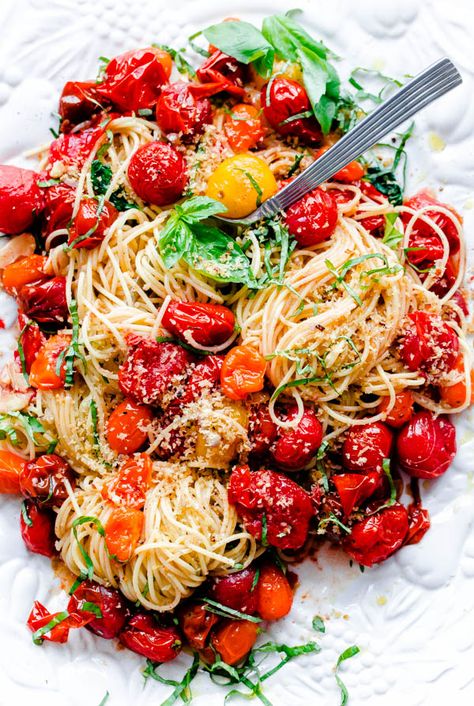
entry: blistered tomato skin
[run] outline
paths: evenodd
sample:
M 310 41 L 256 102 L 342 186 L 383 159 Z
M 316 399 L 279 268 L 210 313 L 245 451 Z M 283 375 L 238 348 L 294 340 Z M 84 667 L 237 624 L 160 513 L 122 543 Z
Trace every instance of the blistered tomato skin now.
M 32 387 L 43 390 L 58 389 L 64 387 L 65 375 L 65 362 L 63 361 L 58 375 L 56 371 L 57 363 L 59 357 L 66 348 L 70 345 L 71 339 L 70 335 L 59 334 L 49 338 L 36 353 L 30 367 L 29 374 L 29 382 Z
M 148 429 L 153 418 L 152 411 L 145 405 L 138 404 L 130 399 L 126 399 L 116 407 L 111 414 L 107 422 L 107 441 L 112 450 L 118 453 L 129 454 L 139 450 L 144 444 L 148 438 Z
M 337 203 L 329 192 L 316 188 L 287 209 L 285 220 L 290 233 L 296 240 L 300 248 L 314 246 L 329 239 L 333 234 L 336 228 L 338 217 Z
M 18 293 L 24 285 L 42 281 L 50 279 L 50 275 L 45 273 L 45 265 L 48 258 L 34 254 L 27 257 L 23 257 L 6 266 L 2 275 L 2 283 L 5 290 L 9 293 L 14 295 Z
M 252 409 L 250 417 L 248 434 L 251 447 L 251 453 L 257 456 L 261 456 L 268 452 L 272 444 L 276 439 L 278 431 L 277 425 L 273 422 L 268 409 L 268 405 L 264 404 Z
M 20 311 L 18 318 L 18 323 L 20 331 L 19 339 L 23 352 L 26 373 L 29 374 L 33 364 L 46 341 L 45 337 L 36 323 L 30 322 Z
M 231 399 L 236 400 L 243 400 L 247 398 L 250 393 L 257 392 L 263 389 L 264 385 L 264 377 L 266 369 L 266 360 L 255 349 L 245 345 L 233 347 L 226 355 L 222 365 L 220 377 L 222 390 L 225 395 Z
M 74 126 L 90 119 L 93 115 L 101 110 L 100 97 L 97 93 L 97 83 L 94 81 L 87 81 L 83 82 L 75 81 L 70 81 L 65 84 L 60 97 L 58 112 L 61 119 L 61 131 L 65 133 L 70 131 Z
M 54 525 L 56 516 L 52 511 L 32 500 L 25 500 L 24 505 L 24 510 L 20 515 L 20 529 L 23 540 L 28 550 L 48 557 L 52 557 L 56 554 Z M 25 522 L 25 514 L 27 518 Z
M 235 324 L 235 318 L 233 313 L 225 306 L 207 303 L 171 301 L 164 312 L 162 319 L 162 325 L 174 336 L 184 342 L 192 345 L 194 342 L 204 347 L 220 345 L 233 335 Z
M 237 665 L 244 659 L 255 643 L 258 635 L 258 628 L 256 624 L 247 620 L 224 620 L 214 631 L 211 639 L 212 647 L 217 651 L 224 662 L 230 665 Z
M 352 471 L 362 473 L 381 469 L 383 460 L 390 457 L 393 438 L 393 434 L 387 426 L 380 422 L 375 422 L 364 425 L 355 426 L 350 430 L 344 442 L 342 451 L 343 463 L 346 468 Z
M 116 219 L 118 215 L 117 209 L 109 202 L 105 200 L 99 214 L 97 200 L 93 198 L 84 198 L 81 202 L 73 223 L 69 230 L 69 235 L 68 244 L 74 249 L 92 249 L 100 245 L 105 236 L 107 231 Z
M 87 629 L 105 639 L 111 639 L 117 637 L 124 626 L 130 614 L 128 604 L 120 592 L 114 588 L 103 586 L 91 580 L 86 580 L 79 585 L 70 598 L 67 609 L 71 613 L 88 613 L 84 608 L 84 602 L 94 603 L 101 610 L 102 618 L 95 616 L 87 625 Z
M 206 646 L 210 632 L 213 627 L 219 620 L 218 616 L 212 613 L 206 609 L 206 604 L 194 603 L 181 604 L 178 609 L 178 616 L 180 627 L 190 647 L 196 650 L 203 650 Z
M 256 570 L 252 568 L 246 568 L 241 571 L 221 577 L 214 578 L 210 591 L 210 597 L 222 604 L 235 610 L 252 615 L 256 613 L 257 608 L 256 577 Z
M 401 427 L 410 420 L 414 413 L 414 400 L 413 393 L 409 390 L 404 390 L 397 393 L 395 399 L 395 403 L 388 413 L 387 410 L 390 405 L 390 397 L 383 397 L 377 408 L 377 411 L 386 413 L 385 419 L 383 421 L 390 426 L 394 428 L 399 428 Z
M 353 510 L 358 507 L 366 500 L 372 496 L 381 486 L 383 481 L 383 474 L 379 471 L 370 471 L 363 475 L 359 473 L 347 473 L 335 474 L 331 479 L 337 490 L 345 517 L 348 518 Z
M 190 373 L 182 396 L 176 399 L 176 404 L 169 407 L 177 406 L 179 408 L 194 401 L 218 384 L 224 359 L 224 355 L 207 355 L 196 362 Z
M 68 496 L 65 480 L 74 490 L 75 484 L 75 476 L 73 470 L 66 461 L 56 454 L 44 454 L 26 463 L 20 475 L 20 488 L 23 496 L 40 500 L 45 506 L 56 506 L 61 504 Z
M 182 645 L 180 633 L 175 627 L 160 627 L 156 622 L 151 614 L 139 613 L 130 619 L 120 634 L 119 639 L 127 648 L 155 662 L 167 662 L 172 660 L 178 655 L 181 650 Z
M 424 311 L 417 310 L 409 314 L 404 333 L 400 340 L 399 347 L 399 356 L 410 371 L 421 371 L 435 379 L 453 368 L 457 359 L 459 348 L 459 341 L 458 337 L 452 328 L 438 316 Z
M 283 572 L 273 564 L 266 563 L 262 565 L 256 589 L 257 597 L 257 608 L 259 616 L 265 620 L 278 620 L 282 618 L 290 612 L 293 600 L 293 592 L 287 578 Z
M 282 135 L 292 135 L 297 136 L 306 144 L 312 145 L 321 143 L 323 133 L 314 117 L 298 118 L 293 117 L 305 113 L 312 113 L 311 104 L 304 88 L 297 82 L 289 78 L 275 77 L 264 86 L 261 92 L 261 103 L 265 117 L 271 126 Z
M 202 85 L 193 89 L 197 95 L 208 97 L 224 91 L 234 96 L 240 97 L 245 93 L 244 84 L 244 73 L 246 68 L 234 58 L 217 49 L 216 48 L 197 70 L 196 75 Z
M 42 235 L 45 239 L 53 231 L 67 227 L 72 218 L 73 209 L 75 198 L 75 189 L 69 185 L 63 183 L 59 183 L 43 189 L 45 201 L 45 207 L 42 214 Z
M 75 132 L 63 134 L 51 143 L 49 150 L 48 162 L 49 168 L 58 161 L 78 171 L 80 171 L 95 145 L 105 136 L 105 127 L 92 127 Z M 58 189 L 63 184 L 57 184 Z
M 9 235 L 19 234 L 29 229 L 40 214 L 44 206 L 44 200 L 42 192 L 37 183 L 40 178 L 36 172 L 8 165 L 0 165 L 0 232 Z
M 456 433 L 454 425 L 444 416 L 435 417 L 431 412 L 422 411 L 416 413 L 409 422 L 401 431 L 397 440 L 397 450 L 399 462 L 403 470 L 411 476 L 424 479 L 430 479 L 438 477 L 446 471 L 453 460 L 456 452 Z
M 408 517 L 407 510 L 399 502 L 376 513 L 353 525 L 351 533 L 344 538 L 343 547 L 352 559 L 363 566 L 370 567 L 385 560 L 403 545 L 408 529 Z
M 282 428 L 278 430 L 276 438 L 270 449 L 271 456 L 278 468 L 288 471 L 298 470 L 304 467 L 316 453 L 321 444 L 323 435 L 322 427 L 313 409 L 305 408 L 303 415 L 296 428 Z M 294 406 L 287 410 L 284 421 L 291 421 L 298 416 L 298 408 Z
M 138 403 L 154 405 L 160 403 L 165 392 L 169 390 L 179 377 L 185 375 L 188 367 L 193 360 L 192 354 L 175 344 L 166 342 L 158 343 L 151 339 L 143 339 L 129 351 L 128 355 L 119 370 L 119 385 L 122 392 Z
M 234 152 L 244 152 L 257 146 L 258 142 L 263 138 L 265 132 L 259 116 L 260 112 L 255 106 L 243 103 L 234 106 L 226 116 L 224 126 L 225 132 L 230 145 Z
M 22 311 L 25 315 L 39 323 L 52 323 L 57 324 L 64 323 L 68 320 L 69 312 L 66 296 L 66 278 L 62 276 L 57 276 L 45 281 L 35 282 L 25 285 L 21 289 L 18 296 L 18 301 Z
M 161 130 L 165 133 L 180 133 L 185 137 L 191 137 L 202 133 L 206 125 L 212 122 L 212 107 L 210 101 L 206 98 L 196 98 L 186 82 L 177 82 L 163 88 L 156 109 L 156 120 Z
M 460 240 L 459 229 L 462 223 L 461 217 L 453 208 L 436 200 L 428 191 L 423 190 L 406 201 L 404 205 L 409 208 L 418 211 L 422 209 L 426 209 L 422 215 L 429 217 L 443 232 L 448 240 L 451 254 L 455 254 L 459 250 L 460 244 Z M 439 236 L 430 224 L 418 218 L 413 225 L 412 232 L 419 242 L 422 242 L 425 238 L 428 243 L 433 243 L 435 238 L 440 243 Z M 402 213 L 402 219 L 406 225 L 411 221 L 412 215 L 408 213 Z M 439 210 L 440 208 L 448 211 L 449 215 Z
M 167 205 L 176 201 L 180 198 L 187 184 L 186 164 L 182 155 L 172 146 L 158 141 L 154 141 L 141 146 L 132 157 L 128 169 L 128 178 L 135 193 L 144 201 L 159 206 Z

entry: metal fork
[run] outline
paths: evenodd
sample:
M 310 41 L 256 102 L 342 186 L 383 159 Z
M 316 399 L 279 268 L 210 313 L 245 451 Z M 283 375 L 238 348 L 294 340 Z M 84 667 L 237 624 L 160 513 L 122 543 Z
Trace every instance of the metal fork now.
M 445 57 L 439 60 L 416 76 L 368 115 L 289 184 L 245 218 L 239 219 L 231 219 L 218 216 L 213 216 L 218 220 L 234 227 L 246 227 L 262 219 L 271 217 L 287 208 L 307 193 L 331 177 L 352 161 L 360 156 L 402 123 L 426 106 L 463 82 L 461 76 L 451 60 Z

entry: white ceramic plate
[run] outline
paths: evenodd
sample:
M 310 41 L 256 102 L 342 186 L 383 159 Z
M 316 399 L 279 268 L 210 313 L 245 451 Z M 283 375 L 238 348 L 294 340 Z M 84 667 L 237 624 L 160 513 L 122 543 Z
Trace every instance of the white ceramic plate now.
M 349 645 L 357 644 L 362 651 L 340 670 L 349 690 L 351 706 L 405 706 L 472 705 L 474 701 L 473 653 L 474 633 L 474 454 L 473 409 L 458 420 L 459 454 L 450 471 L 436 483 L 423 483 L 423 498 L 432 515 L 432 529 L 419 545 L 404 548 L 382 566 L 362 573 L 338 552 L 323 549 L 316 562 L 308 561 L 298 571 L 301 580 L 292 614 L 269 631 L 272 638 L 292 645 L 319 639 L 322 653 L 298 658 L 265 684 L 265 693 L 275 706 L 335 706 L 341 702 L 332 670 L 338 655 Z M 261 17 L 296 5 L 288 0 L 236 0 L 232 3 L 210 0 L 0 0 L 0 162 L 21 162 L 21 153 L 49 139 L 50 113 L 56 109 L 58 94 L 66 79 L 86 79 L 96 74 L 97 56 L 110 56 L 154 41 L 181 47 L 192 32 L 228 15 L 259 22 Z M 452 58 L 463 73 L 464 85 L 426 110 L 417 120 L 417 130 L 410 144 L 409 190 L 414 191 L 423 184 L 442 191 L 442 198 L 463 212 L 471 257 L 474 243 L 474 200 L 470 194 L 474 180 L 474 53 L 474 20 L 472 0 L 426 2 L 421 0 L 332 0 L 328 3 L 300 0 L 307 26 L 345 60 L 340 67 L 343 75 L 355 66 L 376 67 L 391 75 L 414 74 L 444 53 Z M 66 604 L 47 559 L 26 552 L 18 531 L 19 502 L 0 497 L 0 706 L 97 706 L 108 690 L 107 706 L 158 706 L 172 689 L 151 681 L 144 687 L 141 673 L 142 659 L 84 631 L 73 632 L 67 645 L 34 647 L 24 622 L 35 598 L 55 609 Z M 194 706 L 216 706 L 223 703 L 223 692 L 203 676 L 193 682 Z M 321 638 L 310 629 L 315 613 L 326 617 L 327 633 Z M 15 313 L 4 296 L 0 301 L 0 317 L 12 324 Z M 189 661 L 184 655 L 168 671 L 181 676 Z M 12 337 L 1 331 L 0 351 L 13 348 Z

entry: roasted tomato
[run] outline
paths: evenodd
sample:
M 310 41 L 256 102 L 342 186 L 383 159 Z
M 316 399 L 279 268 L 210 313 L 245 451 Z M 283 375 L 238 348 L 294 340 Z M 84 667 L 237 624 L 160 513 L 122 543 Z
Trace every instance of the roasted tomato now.
M 56 371 L 58 358 L 70 344 L 71 340 L 70 336 L 65 334 L 60 334 L 51 337 L 46 341 L 35 357 L 31 365 L 29 375 L 29 382 L 32 387 L 43 390 L 56 389 L 64 387 L 65 373 L 65 363 L 63 360 L 58 375 Z
M 9 265 L 3 270 L 2 279 L 2 283 L 5 290 L 11 294 L 17 294 L 24 285 L 42 281 L 51 278 L 44 271 L 47 258 L 40 255 L 33 254 L 27 257 L 23 257 Z
M 427 191 L 423 190 L 405 202 L 405 206 L 416 211 L 427 208 L 422 215 L 429 217 L 443 232 L 448 240 L 451 254 L 455 254 L 459 250 L 460 242 L 460 228 L 462 223 L 461 218 L 457 212 L 451 207 L 438 201 Z M 435 230 L 427 223 L 418 218 L 414 221 L 412 232 L 414 237 L 418 239 L 426 238 L 428 242 L 432 242 L 433 235 L 439 242 L 439 238 Z M 411 221 L 413 215 L 406 213 L 402 213 L 402 219 L 406 225 Z M 441 212 L 440 207 L 449 213 Z
M 322 133 L 320 127 L 312 113 L 311 104 L 305 89 L 294 80 L 277 76 L 271 79 L 263 88 L 261 92 L 261 104 L 268 123 L 281 135 L 298 136 L 304 143 L 312 145 L 320 143 L 322 139 Z
M 299 549 L 307 539 L 310 519 L 315 513 L 310 495 L 297 484 L 280 473 L 264 470 L 250 472 L 248 466 L 237 466 L 232 473 L 229 485 L 229 501 L 235 504 L 247 530 L 263 542 L 282 549 Z
M 56 515 L 49 509 L 43 507 L 32 500 L 25 500 L 22 509 L 20 516 L 20 527 L 23 540 L 28 550 L 48 557 L 54 556 L 56 552 L 55 547 L 55 534 L 54 527 Z
M 18 351 L 21 348 L 24 361 L 25 373 L 29 374 L 32 366 L 41 349 L 47 341 L 37 324 L 30 321 L 20 312 L 18 316 L 18 322 L 20 330 L 20 334 L 18 340 Z
M 249 428 L 248 433 L 251 446 L 251 452 L 256 456 L 261 456 L 265 454 L 269 451 L 272 444 L 276 439 L 278 431 L 278 427 L 272 419 L 269 412 L 268 405 L 262 404 L 252 410 L 249 421 Z
M 72 218 L 73 209 L 75 198 L 75 188 L 65 183 L 59 183 L 43 189 L 45 197 L 45 207 L 42 216 L 43 223 L 42 230 L 42 234 L 45 238 L 51 233 L 56 230 L 66 228 L 69 224 Z
M 365 217 L 358 220 L 358 221 L 369 233 L 375 237 L 383 237 L 385 229 L 386 220 L 385 219 L 385 215 L 377 215 Z
M 411 503 L 408 507 L 408 516 L 409 526 L 408 533 L 403 544 L 408 545 L 419 543 L 430 527 L 431 524 L 428 510 L 415 503 Z
M 413 415 L 414 411 L 413 407 L 414 403 L 413 393 L 409 390 L 404 390 L 397 393 L 395 397 L 395 403 L 388 413 L 387 411 L 390 405 L 390 397 L 383 397 L 377 408 L 377 411 L 385 413 L 385 417 L 384 422 L 394 428 L 399 428 L 409 421 Z
M 316 188 L 287 209 L 285 220 L 290 233 L 295 238 L 300 248 L 311 247 L 327 240 L 333 235 L 337 224 L 338 216 L 337 204 L 329 191 Z
M 220 375 L 223 363 L 224 356 L 220 355 L 207 355 L 195 363 L 191 370 L 182 396 L 177 399 L 175 405 L 171 405 L 172 408 L 178 406 L 176 413 L 179 413 L 179 408 L 183 405 L 191 403 L 203 395 L 205 391 L 211 390 L 220 380 Z
M 369 567 L 386 559 L 402 546 L 408 531 L 408 514 L 404 506 L 399 503 L 395 504 L 371 515 L 352 526 L 351 534 L 345 536 L 342 544 L 344 549 L 352 559 L 361 565 Z
M 65 84 L 60 97 L 58 112 L 61 119 L 61 131 L 65 133 L 69 132 L 73 127 L 91 119 L 93 115 L 101 111 L 103 106 L 101 104 L 102 97 L 97 92 L 97 83 L 94 81 L 87 81 L 83 82 L 75 81 L 70 81 Z
M 351 183 L 359 181 L 365 174 L 365 170 L 361 163 L 354 160 L 336 173 L 332 178 L 333 180 L 345 183 Z M 322 156 L 330 147 L 324 147 L 319 149 L 315 155 L 316 159 Z
M 141 146 L 132 156 L 128 169 L 128 178 L 135 193 L 144 201 L 159 206 L 163 206 L 174 202 L 180 198 L 187 183 L 186 164 L 182 155 L 173 146 L 158 141 L 154 141 Z
M 68 496 L 65 480 L 74 490 L 75 484 L 75 478 L 73 470 L 66 461 L 56 454 L 44 454 L 26 463 L 20 474 L 20 490 L 25 497 L 36 499 L 46 506 L 54 506 L 61 505 Z
M 66 296 L 66 278 L 62 276 L 57 276 L 45 281 L 35 282 L 23 286 L 18 295 L 18 301 L 22 311 L 25 315 L 39 323 L 52 323 L 57 324 L 64 323 L 68 320 L 69 313 Z
M 213 627 L 219 620 L 217 616 L 206 609 L 206 604 L 190 603 L 182 605 L 178 609 L 178 616 L 181 629 L 190 647 L 196 650 L 201 650 L 205 648 L 210 632 Z
M 27 621 L 27 627 L 34 633 L 49 624 L 55 618 L 61 615 L 59 612 L 55 613 L 50 613 L 39 601 L 35 601 Z M 41 641 L 45 640 L 58 643 L 65 643 L 68 639 L 70 627 L 70 622 L 67 618 L 61 621 L 41 637 Z
M 255 643 L 258 636 L 258 628 L 256 623 L 245 620 L 224 620 L 213 632 L 211 639 L 211 643 L 214 650 L 218 652 L 221 658 L 226 664 L 233 665 L 237 665 L 244 659 Z
M 52 142 L 49 149 L 48 163 L 50 168 L 56 162 L 60 162 L 64 165 L 76 171 L 80 171 L 91 152 L 98 142 L 104 138 L 105 134 L 105 127 L 91 127 L 74 133 L 63 134 L 57 139 Z
M 0 165 L 0 231 L 5 234 L 11 235 L 20 233 L 31 228 L 35 219 L 41 212 L 44 206 L 44 200 L 42 192 L 37 183 L 40 177 L 36 172 L 8 165 Z
M 441 386 L 439 390 L 441 401 L 451 408 L 461 407 L 467 401 L 472 405 L 474 402 L 474 369 L 470 370 L 471 391 L 469 399 L 467 400 L 467 389 L 465 377 L 465 365 L 464 356 L 460 355 L 455 363 L 454 368 L 457 372 L 463 375 L 463 378 L 453 384 Z
M 125 563 L 130 560 L 139 542 L 143 528 L 144 518 L 143 512 L 126 506 L 114 507 L 109 516 L 105 526 L 105 538 L 107 549 L 110 555 L 119 562 Z
M 177 82 L 163 88 L 156 109 L 156 120 L 163 133 L 179 133 L 186 137 L 194 136 L 202 133 L 206 124 L 212 123 L 212 107 L 210 101 L 206 98 L 196 98 L 187 82 Z
M 279 428 L 275 439 L 270 450 L 271 456 L 276 465 L 283 470 L 292 471 L 298 470 L 305 466 L 316 453 L 322 441 L 323 433 L 322 427 L 313 409 L 305 408 L 302 418 L 295 428 Z M 284 416 L 285 421 L 291 421 L 298 416 L 298 407 L 294 405 L 288 409 Z
M 444 253 L 444 249 L 439 237 L 435 234 L 422 234 L 415 232 L 409 237 L 408 246 L 406 253 L 407 260 L 419 270 L 427 269 L 432 266 L 435 261 L 441 259 Z
M 26 463 L 25 459 L 20 456 L 19 455 L 4 449 L 0 449 L 0 493 L 5 494 L 16 494 L 20 493 L 20 475 Z
M 235 323 L 235 318 L 230 309 L 221 305 L 204 303 L 171 301 L 164 312 L 162 319 L 162 325 L 174 336 L 180 340 L 191 345 L 195 343 L 205 347 L 220 345 L 230 338 L 234 331 Z
M 166 84 L 171 73 L 172 63 L 170 55 L 161 49 L 151 47 L 127 52 L 112 59 L 106 67 L 103 82 L 97 86 L 97 93 L 111 103 L 113 107 L 123 113 L 152 108 L 158 100 L 162 86 Z
M 422 311 L 417 310 L 409 314 L 404 333 L 399 344 L 399 354 L 405 366 L 412 371 L 421 371 L 435 378 L 453 368 L 457 359 L 459 348 L 459 340 L 453 329 L 438 316 Z
M 435 281 L 431 284 L 430 289 L 433 292 L 440 298 L 444 297 L 452 288 L 456 281 L 459 270 L 459 265 L 455 262 L 453 258 L 449 258 L 443 271 L 436 275 Z
M 94 248 L 102 242 L 108 230 L 118 216 L 118 211 L 110 202 L 105 201 L 101 210 L 98 212 L 99 205 L 97 200 L 93 198 L 84 198 L 81 202 L 73 223 L 69 230 L 69 236 L 68 243 L 72 248 L 77 249 L 83 248 L 89 250 Z
M 336 488 L 345 517 L 348 518 L 352 511 L 373 495 L 375 491 L 381 487 L 383 480 L 383 474 L 379 471 L 370 471 L 363 475 L 359 473 L 345 473 L 333 475 L 332 480 Z
M 245 152 L 255 147 L 264 136 L 265 132 L 260 119 L 260 112 L 255 106 L 243 103 L 241 103 L 232 107 L 230 111 L 226 114 L 224 125 L 225 132 L 230 145 L 234 152 Z
M 390 429 L 385 425 L 380 422 L 374 422 L 365 425 L 355 426 L 351 428 L 343 444 L 342 456 L 344 466 L 351 471 L 363 473 L 369 471 L 378 470 L 382 468 L 382 463 L 385 458 L 389 458 L 393 439 L 393 435 Z
M 159 626 L 153 616 L 148 613 L 140 613 L 133 616 L 128 622 L 120 634 L 119 639 L 127 648 L 155 662 L 167 662 L 172 660 L 178 655 L 181 650 L 182 646 L 181 636 L 176 627 L 163 627 Z
M 137 403 L 130 399 L 126 399 L 116 407 L 110 416 L 107 422 L 107 441 L 112 450 L 121 454 L 129 454 L 139 450 L 144 444 L 148 438 L 148 430 L 153 418 L 153 414 L 149 407 Z
M 119 370 L 119 385 L 122 392 L 138 403 L 155 405 L 160 403 L 163 396 L 179 378 L 184 378 L 193 359 L 192 355 L 180 346 L 166 342 L 158 343 L 151 339 L 143 339 L 129 351 L 128 355 Z
M 194 89 L 199 96 L 210 96 L 225 91 L 234 96 L 242 97 L 245 93 L 244 84 L 244 66 L 235 59 L 216 49 L 203 63 L 197 70 L 196 75 L 198 79 L 203 85 Z
M 122 505 L 136 509 L 140 509 L 144 506 L 146 498 L 146 493 L 151 484 L 152 474 L 152 463 L 150 458 L 147 454 L 142 453 L 131 456 L 120 467 L 118 472 L 110 482 L 104 486 L 103 492 L 103 496 L 116 505 Z
M 256 590 L 257 596 L 257 611 L 260 617 L 266 620 L 276 620 L 280 619 L 289 613 L 291 609 L 293 600 L 293 592 L 287 578 L 283 572 L 273 564 L 268 563 L 261 566 Z
M 71 613 L 84 613 L 92 618 L 86 625 L 87 629 L 105 639 L 111 639 L 118 636 L 130 615 L 128 604 L 120 592 L 114 588 L 103 586 L 91 580 L 85 580 L 78 586 L 70 598 L 67 609 Z M 86 603 L 93 603 L 101 611 L 101 617 L 97 617 L 96 613 L 90 613 L 84 605 Z
M 397 440 L 397 449 L 399 462 L 403 470 L 411 476 L 419 478 L 430 479 L 438 477 L 446 471 L 454 458 L 456 451 L 456 433 L 455 428 L 448 418 L 443 416 L 435 417 L 431 412 L 421 411 L 416 413 L 400 433 Z
M 214 578 L 211 586 L 210 597 L 222 604 L 228 607 L 250 615 L 256 614 L 257 606 L 257 594 L 255 590 L 258 578 L 256 570 L 250 567 L 240 571 L 220 577 Z
M 222 366 L 221 375 L 221 385 L 223 393 L 232 400 L 244 400 L 250 393 L 257 392 L 263 389 L 266 366 L 266 360 L 254 349 L 248 346 L 243 345 L 232 348 L 226 355 Z

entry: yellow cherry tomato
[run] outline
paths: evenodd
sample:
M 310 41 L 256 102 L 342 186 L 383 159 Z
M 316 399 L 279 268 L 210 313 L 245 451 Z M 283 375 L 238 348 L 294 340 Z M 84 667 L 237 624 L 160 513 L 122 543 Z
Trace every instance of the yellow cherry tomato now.
M 264 201 L 276 193 L 278 187 L 274 176 L 267 164 L 260 158 L 250 153 L 243 153 L 226 159 L 218 166 L 209 179 L 206 192 L 207 196 L 221 202 L 227 209 L 225 216 L 231 218 L 238 218 L 245 217 L 253 211 Z

